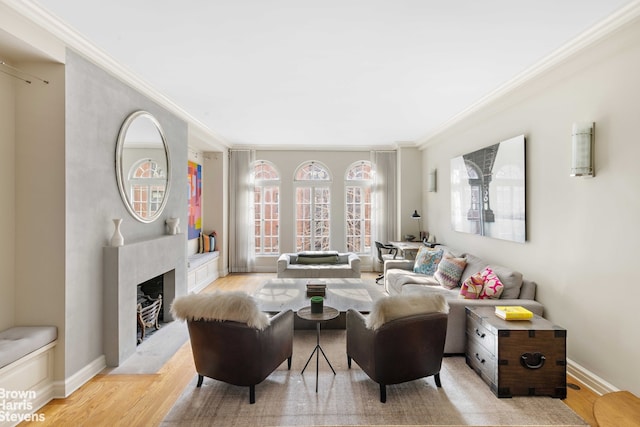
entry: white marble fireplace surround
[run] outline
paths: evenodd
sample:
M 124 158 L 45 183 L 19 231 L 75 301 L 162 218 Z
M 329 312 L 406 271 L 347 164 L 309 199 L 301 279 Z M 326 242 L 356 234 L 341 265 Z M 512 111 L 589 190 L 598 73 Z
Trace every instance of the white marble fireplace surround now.
M 186 271 L 186 239 L 184 233 L 159 237 L 149 240 L 131 243 L 118 247 L 104 247 L 104 349 L 107 366 L 118 366 L 136 351 L 137 330 L 136 315 L 136 301 L 137 285 L 159 275 L 163 275 L 163 313 L 165 322 L 171 320 L 170 307 L 175 297 L 186 294 L 187 290 Z

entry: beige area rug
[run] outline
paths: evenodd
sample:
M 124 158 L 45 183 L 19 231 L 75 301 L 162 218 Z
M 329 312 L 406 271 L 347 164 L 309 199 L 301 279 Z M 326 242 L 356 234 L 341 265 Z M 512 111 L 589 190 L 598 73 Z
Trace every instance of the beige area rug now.
M 375 425 L 396 426 L 456 425 L 509 426 L 532 425 L 580 426 L 588 425 L 559 399 L 544 397 L 522 397 L 499 399 L 490 392 L 489 388 L 466 364 L 463 356 L 445 357 L 441 374 L 442 388 L 437 388 L 432 377 L 387 387 L 387 404 L 379 402 L 379 387 L 353 362 L 351 370 L 347 368 L 344 330 L 322 330 L 321 344 L 338 375 L 334 376 L 324 359 L 320 356 L 319 390 L 316 395 L 315 355 L 303 376 L 300 372 L 316 343 L 315 331 L 295 331 L 294 339 L 294 354 L 292 368 L 289 372 L 284 363 L 262 383 L 256 386 L 256 404 L 249 405 L 248 387 L 235 387 L 206 377 L 201 388 L 196 388 L 196 378 L 188 385 L 161 425 L 165 427 L 178 426 L 218 426 L 233 427 L 256 426 L 320 426 Z

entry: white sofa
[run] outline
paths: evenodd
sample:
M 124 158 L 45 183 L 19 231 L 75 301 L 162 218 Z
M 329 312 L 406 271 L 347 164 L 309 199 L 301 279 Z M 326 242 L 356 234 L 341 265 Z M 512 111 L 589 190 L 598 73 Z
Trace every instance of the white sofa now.
M 353 253 L 339 253 L 335 251 L 308 251 L 295 254 L 293 253 L 285 253 L 281 254 L 277 262 L 277 278 L 361 278 L 361 273 L 360 267 L 361 261 L 359 256 Z
M 499 299 L 464 299 L 460 297 L 460 286 L 450 289 L 444 287 L 431 275 L 420 274 L 413 271 L 414 260 L 391 260 L 385 261 L 384 270 L 384 281 L 385 289 L 389 295 L 417 293 L 439 293 L 445 296 L 450 307 L 447 334 L 445 344 L 445 353 L 452 354 L 464 353 L 466 340 L 466 317 L 465 306 L 481 306 L 516 305 L 524 307 L 542 317 L 544 306 L 535 300 L 536 290 L 536 283 L 522 278 L 522 274 L 503 266 L 491 264 L 480 258 L 468 253 L 459 254 L 444 246 L 439 246 L 435 249 L 441 248 L 447 253 L 466 258 L 467 263 L 460 280 L 459 284 L 472 275 L 481 271 L 488 266 L 492 268 L 504 285 L 504 291 Z

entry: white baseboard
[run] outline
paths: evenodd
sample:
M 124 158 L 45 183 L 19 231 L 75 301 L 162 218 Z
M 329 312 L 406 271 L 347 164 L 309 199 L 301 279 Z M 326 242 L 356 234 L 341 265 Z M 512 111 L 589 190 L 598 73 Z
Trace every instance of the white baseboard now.
M 598 395 L 601 395 L 612 392 L 620 391 L 619 389 L 580 365 L 569 359 L 567 359 L 567 373 L 586 386 Z
M 56 381 L 53 386 L 54 398 L 66 398 L 100 372 L 106 367 L 106 360 L 104 355 L 100 356 L 70 377 L 63 381 Z
M 275 266 L 256 266 L 255 268 L 255 272 L 258 273 L 276 273 L 276 269 Z
M 106 367 L 106 363 L 104 354 L 93 361 L 64 382 L 55 382 L 52 387 L 52 390 L 43 391 L 37 394 L 46 398 L 50 396 L 53 398 L 66 398 L 72 393 L 99 373 Z M 612 392 L 620 391 L 619 389 L 580 365 L 570 359 L 567 359 L 567 373 L 574 378 L 597 394 L 601 395 Z

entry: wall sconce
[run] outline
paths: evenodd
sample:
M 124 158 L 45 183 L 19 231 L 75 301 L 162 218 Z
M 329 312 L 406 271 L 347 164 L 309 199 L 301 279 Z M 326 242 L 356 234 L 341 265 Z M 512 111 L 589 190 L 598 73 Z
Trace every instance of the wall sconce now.
M 574 123 L 572 130 L 572 163 L 570 176 L 594 177 L 593 155 L 594 145 L 594 131 L 595 123 Z
M 431 192 L 436 192 L 437 190 L 437 174 L 436 169 L 434 169 L 429 172 L 428 179 L 428 191 Z

